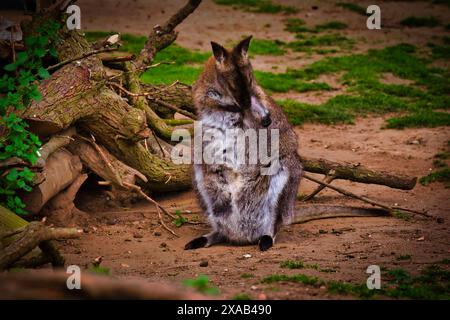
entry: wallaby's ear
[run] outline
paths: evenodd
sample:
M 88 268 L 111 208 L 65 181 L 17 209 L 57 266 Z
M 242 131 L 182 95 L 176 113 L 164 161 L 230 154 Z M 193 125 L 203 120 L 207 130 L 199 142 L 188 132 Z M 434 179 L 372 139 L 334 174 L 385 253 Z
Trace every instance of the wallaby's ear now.
M 236 52 L 240 53 L 244 56 L 246 56 L 248 51 L 250 42 L 252 38 L 252 35 L 250 35 L 250 36 L 244 39 L 240 42 L 239 43 L 235 48 Z
M 211 45 L 213 53 L 214 56 L 217 62 L 223 62 L 223 61 L 226 57 L 227 53 L 226 49 L 219 44 L 215 42 L 211 41 Z

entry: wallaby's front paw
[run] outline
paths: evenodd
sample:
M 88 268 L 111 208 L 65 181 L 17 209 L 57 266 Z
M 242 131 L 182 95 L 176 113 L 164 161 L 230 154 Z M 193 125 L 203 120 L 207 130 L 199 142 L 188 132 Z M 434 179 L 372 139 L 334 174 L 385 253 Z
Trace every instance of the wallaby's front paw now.
M 259 248 L 261 251 L 265 251 L 272 247 L 273 245 L 273 239 L 271 236 L 267 235 L 263 235 L 260 239 L 258 244 Z
M 201 248 L 206 246 L 208 241 L 207 242 L 207 238 L 205 236 L 201 236 L 192 240 L 185 245 L 184 250 L 189 250 Z

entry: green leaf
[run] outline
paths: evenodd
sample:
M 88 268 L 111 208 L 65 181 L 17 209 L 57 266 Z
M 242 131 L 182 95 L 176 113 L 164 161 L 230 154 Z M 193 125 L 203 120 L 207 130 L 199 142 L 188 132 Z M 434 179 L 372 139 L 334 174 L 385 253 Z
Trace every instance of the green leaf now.
M 41 78 L 46 79 L 50 77 L 50 74 L 49 73 L 45 68 L 41 67 L 38 70 L 38 74 Z
M 20 65 L 24 64 L 24 63 L 29 57 L 27 52 L 21 52 L 17 54 L 15 63 L 18 65 Z
M 4 66 L 4 70 L 9 71 L 13 71 L 17 69 L 18 65 L 15 63 L 10 63 L 12 64 L 8 64 Z

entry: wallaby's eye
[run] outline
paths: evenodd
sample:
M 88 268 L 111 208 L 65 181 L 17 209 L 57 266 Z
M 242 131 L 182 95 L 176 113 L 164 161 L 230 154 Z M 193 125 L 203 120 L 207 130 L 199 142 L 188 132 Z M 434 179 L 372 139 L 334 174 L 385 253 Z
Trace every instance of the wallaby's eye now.
M 220 100 L 222 97 L 222 96 L 217 90 L 213 89 L 208 89 L 207 94 L 209 98 L 216 100 Z

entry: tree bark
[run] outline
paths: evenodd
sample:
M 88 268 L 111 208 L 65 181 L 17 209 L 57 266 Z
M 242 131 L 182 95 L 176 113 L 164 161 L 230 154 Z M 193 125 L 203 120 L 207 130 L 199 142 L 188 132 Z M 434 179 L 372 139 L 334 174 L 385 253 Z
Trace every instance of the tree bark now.
M 413 189 L 417 181 L 417 177 L 413 177 L 402 175 L 395 175 L 387 172 L 371 170 L 360 165 L 356 166 L 349 163 L 338 163 L 323 159 L 315 159 L 302 156 L 301 159 L 305 171 L 327 175 L 332 170 L 334 170 L 333 175 L 334 179 L 343 179 L 362 183 L 383 185 L 398 189 L 407 190 Z

